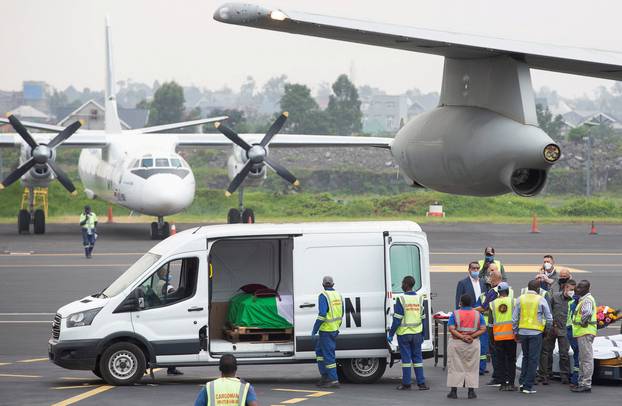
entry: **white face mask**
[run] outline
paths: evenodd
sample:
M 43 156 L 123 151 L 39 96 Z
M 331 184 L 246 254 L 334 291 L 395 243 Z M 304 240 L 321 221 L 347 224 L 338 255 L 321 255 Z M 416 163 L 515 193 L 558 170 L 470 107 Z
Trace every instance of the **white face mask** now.
M 550 271 L 553 267 L 552 263 L 546 262 L 543 266 L 546 271 Z
M 567 292 L 567 297 L 571 298 L 574 297 L 575 293 L 575 291 L 573 290 Z

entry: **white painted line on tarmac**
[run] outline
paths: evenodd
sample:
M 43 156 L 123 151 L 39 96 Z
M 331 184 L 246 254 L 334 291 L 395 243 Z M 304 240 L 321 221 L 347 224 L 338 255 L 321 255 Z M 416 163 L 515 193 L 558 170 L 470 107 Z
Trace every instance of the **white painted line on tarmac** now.
M 93 267 L 97 268 L 104 267 L 129 267 L 132 263 L 114 264 L 97 264 L 89 263 L 87 264 L 11 264 L 13 265 L 4 264 L 0 265 L 0 268 L 34 268 L 32 269 L 41 268 L 84 268 Z
M 40 378 L 43 376 L 36 375 L 32 375 L 14 374 L 0 374 L 0 377 L 19 378 Z
M 53 322 L 50 320 L 0 320 L 0 324 L 37 324 L 42 323 L 46 324 L 50 324 Z
M 37 358 L 22 360 L 16 361 L 19 363 L 29 363 L 38 362 L 47 361 L 50 359 L 47 357 L 40 357 L 42 358 Z
M 55 313 L 46 313 L 38 312 L 40 313 L 35 312 L 33 313 L 0 313 L 0 316 L 44 316 L 55 315 Z

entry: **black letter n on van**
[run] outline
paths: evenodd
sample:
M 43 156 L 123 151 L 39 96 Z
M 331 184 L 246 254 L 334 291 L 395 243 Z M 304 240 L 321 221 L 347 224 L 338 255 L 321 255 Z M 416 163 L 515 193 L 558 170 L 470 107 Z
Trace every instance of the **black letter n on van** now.
M 346 328 L 351 327 L 351 315 L 354 320 L 356 327 L 361 327 L 361 314 L 360 297 L 355 297 L 355 308 L 353 305 L 350 298 L 346 298 L 345 301 L 346 323 Z

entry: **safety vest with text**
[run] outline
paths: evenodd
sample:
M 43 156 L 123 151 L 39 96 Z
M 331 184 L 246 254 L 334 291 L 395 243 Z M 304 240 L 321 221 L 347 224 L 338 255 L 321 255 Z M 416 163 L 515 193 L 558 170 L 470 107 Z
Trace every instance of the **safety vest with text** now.
M 402 306 L 404 313 L 400 324 L 395 333 L 399 336 L 407 334 L 417 334 L 423 332 L 423 327 L 422 323 L 423 319 L 422 314 L 423 310 L 422 299 L 422 295 L 404 295 L 396 298 Z M 395 316 L 400 316 L 396 314 Z
M 538 313 L 540 302 L 542 298 L 540 295 L 529 292 L 519 297 L 520 314 L 519 327 L 521 329 L 528 329 L 543 332 L 545 327 L 545 321 L 540 321 L 538 318 Z
M 328 310 L 325 318 L 318 316 L 318 319 L 323 321 L 319 329 L 320 331 L 327 332 L 333 332 L 338 331 L 341 325 L 343 316 L 343 301 L 341 296 L 336 290 L 326 290 L 321 293 L 326 299 L 328 303 Z
M 223 377 L 207 383 L 206 385 L 207 397 L 207 406 L 242 406 L 246 404 L 246 399 L 250 385 L 249 383 L 243 382 L 236 378 L 227 378 Z
M 471 335 L 478 331 L 480 327 L 480 313 L 475 310 L 466 310 L 461 309 L 454 311 L 454 317 L 456 330 L 462 334 Z
M 491 303 L 491 307 L 493 319 L 493 336 L 495 341 L 513 340 L 514 336 L 512 322 L 512 318 L 515 301 L 511 293 L 508 297 L 499 297 Z
M 596 304 L 595 300 L 591 294 L 588 294 L 580 299 L 576 307 L 572 320 L 572 327 L 573 337 L 579 337 L 587 335 L 597 335 L 597 311 Z M 586 327 L 581 326 L 582 312 L 582 307 L 586 300 L 592 302 L 592 313 L 591 318 Z
M 491 316 L 490 317 L 491 309 L 493 309 L 489 306 L 490 310 L 486 311 L 483 312 L 484 317 L 487 327 L 492 327 Z M 486 299 L 487 293 L 482 293 L 480 297 L 480 303 L 483 307 L 483 305 Z M 509 296 L 513 298 L 514 296 L 513 290 L 510 286 L 509 292 Z M 490 289 L 496 292 L 498 297 L 498 286 Z

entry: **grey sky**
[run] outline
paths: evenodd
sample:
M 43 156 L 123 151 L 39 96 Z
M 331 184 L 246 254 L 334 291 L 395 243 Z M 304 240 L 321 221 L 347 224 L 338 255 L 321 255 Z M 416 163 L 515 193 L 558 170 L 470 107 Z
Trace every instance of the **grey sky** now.
M 440 90 L 442 58 L 433 56 L 220 24 L 212 19 L 213 11 L 225 1 L 211 0 L 182 0 L 172 1 L 150 0 L 3 0 L 0 24 L 0 46 L 3 61 L 0 90 L 20 90 L 22 80 L 44 80 L 60 90 L 73 83 L 77 88 L 104 89 L 104 18 L 109 13 L 112 21 L 116 77 L 149 83 L 174 79 L 184 85 L 194 85 L 215 89 L 226 85 L 237 89 L 249 74 L 261 85 L 270 77 L 284 73 L 293 81 L 314 85 L 324 81 L 331 82 L 341 73 L 348 73 L 354 61 L 357 84 L 370 84 L 396 94 L 414 86 L 426 91 Z M 494 0 L 384 0 L 276 0 L 255 2 L 271 6 L 367 20 L 549 43 L 622 51 L 620 20 L 622 1 L 539 0 L 504 1 Z M 611 81 L 545 72 L 533 71 L 533 81 L 536 88 L 546 85 L 569 97 L 591 94 L 597 86 L 611 86 Z

